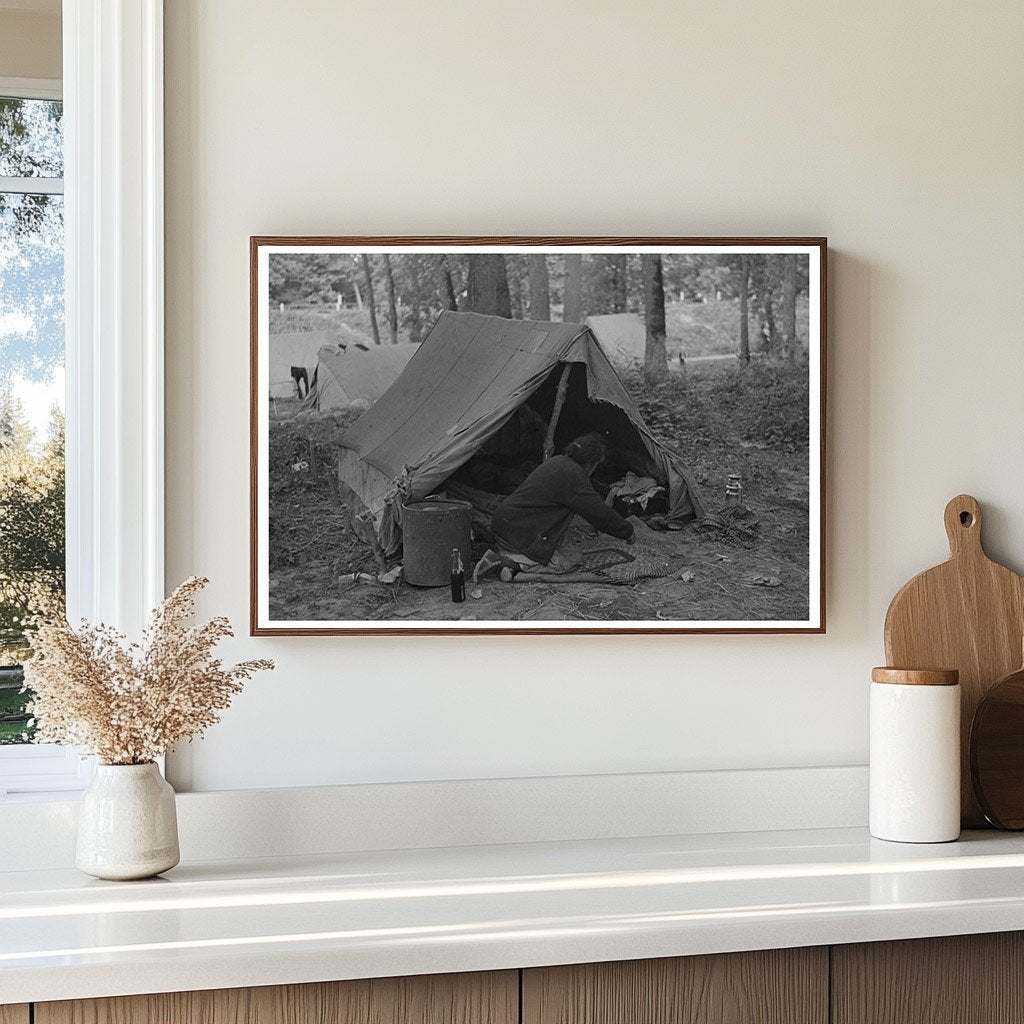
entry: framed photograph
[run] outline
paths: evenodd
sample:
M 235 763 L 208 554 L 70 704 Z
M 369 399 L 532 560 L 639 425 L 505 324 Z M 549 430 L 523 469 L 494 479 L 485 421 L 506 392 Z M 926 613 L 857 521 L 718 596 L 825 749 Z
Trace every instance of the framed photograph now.
M 251 241 L 251 629 L 253 634 L 578 633 L 820 633 L 825 631 L 824 499 L 826 359 L 826 239 L 820 238 L 551 237 L 253 237 Z

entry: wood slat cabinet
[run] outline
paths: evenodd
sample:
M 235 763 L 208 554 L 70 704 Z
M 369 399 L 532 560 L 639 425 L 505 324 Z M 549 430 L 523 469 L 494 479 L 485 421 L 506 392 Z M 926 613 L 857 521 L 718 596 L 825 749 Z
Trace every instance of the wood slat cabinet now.
M 1024 1024 L 1024 932 L 577 965 L 502 971 L 36 1003 L 33 1017 L 28 1006 L 0 1006 L 0 1024 L 153 1024 Z
M 410 977 L 136 996 L 35 1004 L 34 1024 L 519 1024 L 518 971 L 494 972 Z
M 523 971 L 522 1024 L 826 1024 L 828 1017 L 828 948 L 818 947 L 532 969 Z
M 1022 1024 L 1024 1020 L 1024 934 L 1016 932 L 833 946 L 831 962 L 832 1024 Z

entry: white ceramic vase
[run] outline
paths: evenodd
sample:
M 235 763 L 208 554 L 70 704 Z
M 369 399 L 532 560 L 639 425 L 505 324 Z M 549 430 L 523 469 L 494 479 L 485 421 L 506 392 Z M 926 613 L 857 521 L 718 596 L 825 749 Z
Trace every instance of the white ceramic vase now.
M 75 866 L 98 879 L 125 880 L 152 877 L 175 866 L 180 860 L 174 791 L 161 775 L 156 763 L 137 765 L 97 765 L 93 781 L 81 798 Z

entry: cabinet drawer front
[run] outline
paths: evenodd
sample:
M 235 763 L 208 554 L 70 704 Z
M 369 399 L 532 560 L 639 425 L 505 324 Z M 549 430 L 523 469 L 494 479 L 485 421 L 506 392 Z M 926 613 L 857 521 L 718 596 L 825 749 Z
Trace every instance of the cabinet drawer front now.
M 834 1024 L 970 1024 L 1013 1024 L 1024 1021 L 1024 933 L 995 933 L 988 934 L 834 946 L 832 953 L 832 995 Z
M 824 947 L 765 951 L 534 969 L 523 972 L 523 1024 L 826 1024 L 828 1017 L 828 951 Z
M 161 994 L 35 1004 L 35 1024 L 518 1024 L 518 976 L 516 971 L 378 979 L 359 981 Z M 24 1024 L 19 1018 L 10 1024 Z
M 0 1006 L 0 1024 L 29 1024 L 30 1018 L 29 1008 L 27 1004 L 12 1005 Z

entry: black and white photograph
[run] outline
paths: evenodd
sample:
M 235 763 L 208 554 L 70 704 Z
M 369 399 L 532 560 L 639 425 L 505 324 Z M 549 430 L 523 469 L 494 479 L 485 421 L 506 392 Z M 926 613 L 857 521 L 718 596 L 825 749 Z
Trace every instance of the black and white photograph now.
M 474 239 L 252 238 L 252 630 L 254 634 L 375 632 L 823 632 L 823 502 L 825 241 L 821 239 Z

